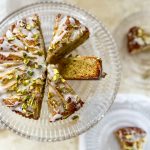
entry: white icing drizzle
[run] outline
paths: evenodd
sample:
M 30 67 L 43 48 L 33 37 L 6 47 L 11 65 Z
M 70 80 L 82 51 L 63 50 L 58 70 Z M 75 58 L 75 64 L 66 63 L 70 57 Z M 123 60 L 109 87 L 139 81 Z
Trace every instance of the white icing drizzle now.
M 62 17 L 60 23 L 59 21 L 58 27 L 62 29 L 64 27 L 66 27 L 67 16 L 63 16 L 65 17 Z
M 142 46 L 145 44 L 142 38 L 138 37 L 136 37 L 133 42 L 134 42 Z
M 22 113 L 22 109 L 21 104 L 20 106 L 14 107 L 11 109 L 17 111 Z
M 3 39 L 3 43 L 1 44 L 0 45 L 0 49 L 1 47 L 3 51 L 8 51 L 12 48 L 15 50 L 17 50 L 17 48 L 13 47 L 13 44 L 9 43 L 6 38 L 1 38 Z
M 66 101 L 70 98 L 72 101 L 76 102 L 78 97 L 77 95 L 70 93 L 65 93 L 67 94 L 63 94 L 64 98 Z
M 7 38 L 9 39 L 15 36 L 13 34 L 10 30 L 7 30 L 6 35 Z
M 12 106 L 15 107 L 19 105 L 21 103 L 17 101 L 14 103 L 6 106 L 10 107 Z M 10 102 L 11 104 L 11 101 Z
M 33 35 L 33 33 L 31 32 L 29 32 L 26 38 L 28 40 L 34 40 Z
M 33 34 L 39 34 L 40 33 L 39 30 L 38 30 L 35 28 L 33 28 L 32 31 Z
M 51 43 L 54 44 L 60 41 L 61 41 L 61 40 L 65 35 L 67 33 L 66 29 L 65 31 L 61 33 L 62 34 L 56 33 L 56 34 L 53 38 L 53 39 Z
M 50 122 L 55 122 L 57 120 L 62 118 L 62 115 L 61 114 L 57 114 L 52 117 L 50 117 Z
M 26 69 L 26 66 L 22 65 L 17 65 L 19 66 L 14 66 L 8 69 L 2 70 L 4 71 L 0 74 L 0 78 L 2 76 L 7 76 L 5 75 L 11 73 L 15 71 L 17 73 L 16 71 L 19 69 L 24 70 Z M 17 68 L 17 69 L 16 70 L 16 68 Z
M 69 17 L 69 20 L 71 24 L 75 24 L 75 19 L 74 19 L 71 17 Z
M 11 41 L 11 43 L 23 49 L 24 49 L 24 44 L 19 40 L 15 38 L 15 40 Z
M 31 31 L 26 30 L 28 29 L 22 28 L 21 29 L 21 33 L 27 36 L 30 32 Z
M 4 86 L 5 85 L 0 85 L 1 89 L 0 90 L 0 95 L 4 93 L 3 92 L 5 93 L 7 90 L 9 88 L 17 82 L 13 80 L 14 81 L 11 81 L 7 84 Z
M 3 51 L 5 52 L 1 51 L 0 54 L 5 55 L 3 56 L 8 57 L 9 55 L 20 56 L 18 57 L 23 57 L 23 55 L 24 51 L 19 51 L 16 53 L 17 52 L 13 52 Z
M 3 99 L 6 95 L 3 94 L 6 93 L 6 88 L 2 86 L 0 86 L 0 96 L 3 95 Z M 2 97 L 1 96 L 1 98 L 2 98 Z
M 30 24 L 32 26 L 36 25 L 35 24 L 33 20 L 37 20 L 38 19 L 37 16 L 32 16 L 34 17 L 30 17 L 26 18 L 27 24 Z

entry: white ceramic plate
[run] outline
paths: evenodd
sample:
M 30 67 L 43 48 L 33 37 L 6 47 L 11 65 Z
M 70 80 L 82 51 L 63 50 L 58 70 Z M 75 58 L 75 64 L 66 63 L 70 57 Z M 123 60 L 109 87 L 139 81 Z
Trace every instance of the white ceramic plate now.
M 115 102 L 109 111 L 106 115 L 102 120 L 102 121 L 98 123 L 95 127 L 83 135 L 80 136 L 80 150 L 120 150 L 120 147 L 118 142 L 115 136 L 114 135 L 114 131 L 115 131 L 119 128 L 129 126 L 134 126 L 143 128 L 147 133 L 147 140 L 144 146 L 144 150 L 149 150 L 150 146 L 150 98 L 147 97 L 142 95 L 138 95 L 118 94 Z
M 128 86 L 131 86 L 136 87 L 143 90 L 144 89 L 150 90 L 150 50 L 136 54 L 132 55 L 129 52 L 128 54 L 127 43 L 127 33 L 130 28 L 134 26 L 139 26 L 143 28 L 148 32 L 150 33 L 150 20 L 149 22 L 150 15 L 150 11 L 141 11 L 143 12 L 138 12 L 131 15 L 124 19 L 117 27 L 114 32 L 114 36 L 117 43 L 121 58 L 122 62 L 123 70 L 124 83 L 127 83 Z

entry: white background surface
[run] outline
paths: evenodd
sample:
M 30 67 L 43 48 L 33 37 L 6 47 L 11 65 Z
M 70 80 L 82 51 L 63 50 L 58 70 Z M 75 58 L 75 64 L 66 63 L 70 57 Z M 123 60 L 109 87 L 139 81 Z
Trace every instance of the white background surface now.
M 99 19 L 104 22 L 104 23 L 112 33 L 114 30 L 120 23 L 125 17 L 133 13 L 134 12 L 142 10 L 149 9 L 150 4 L 150 0 L 142 0 L 144 1 L 138 0 L 123 0 L 125 1 L 117 0 L 66 0 L 66 1 L 88 10 L 89 11 L 95 15 Z M 30 141 L 20 137 L 6 130 L 0 130 L 0 150 L 36 150 L 78 150 L 78 138 L 76 138 L 69 140 L 61 142 L 53 143 L 41 143 L 33 141 Z M 6 15 L 19 8 L 27 4 L 38 1 L 39 0 L 0 0 L 0 20 L 4 18 Z M 146 95 L 150 97 L 150 92 L 147 90 L 143 89 L 139 89 L 133 84 L 132 86 L 128 87 L 128 85 L 125 85 L 124 82 L 128 77 L 126 74 L 126 78 L 123 78 L 121 83 L 120 92 L 134 93 L 138 93 Z M 61 0 L 56 0 L 59 1 Z

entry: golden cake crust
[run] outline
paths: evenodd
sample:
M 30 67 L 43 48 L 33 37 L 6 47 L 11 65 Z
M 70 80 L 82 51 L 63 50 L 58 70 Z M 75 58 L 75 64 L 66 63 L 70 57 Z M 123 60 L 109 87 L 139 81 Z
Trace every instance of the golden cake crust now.
M 78 56 L 76 57 L 70 57 L 61 59 L 58 65 L 58 70 L 59 68 L 60 73 L 63 77 L 64 78 L 68 80 L 73 80 L 94 79 L 98 79 L 103 76 L 102 62 L 100 58 L 92 56 Z

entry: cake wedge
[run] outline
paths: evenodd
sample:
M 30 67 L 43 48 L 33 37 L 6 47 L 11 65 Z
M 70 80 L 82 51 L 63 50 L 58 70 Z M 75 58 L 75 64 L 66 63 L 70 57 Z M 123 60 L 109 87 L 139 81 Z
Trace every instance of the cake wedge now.
M 120 150 L 143 150 L 143 145 L 145 141 L 146 136 L 146 132 L 142 129 L 138 127 L 123 127 L 125 128 L 121 128 L 116 131 L 115 134 L 120 143 L 122 149 Z
M 102 60 L 100 58 L 92 56 L 82 56 L 72 57 L 72 56 L 70 57 L 61 59 L 58 65 L 58 69 L 60 73 L 63 77 L 64 79 L 69 80 L 75 80 L 92 79 L 99 79 L 99 78 L 104 76 L 103 70 L 102 67 Z
M 40 115 L 41 104 L 42 102 L 46 75 L 45 74 L 46 69 L 45 56 L 45 51 L 42 34 L 40 26 L 40 22 L 39 18 L 37 14 L 33 14 L 32 16 L 28 16 L 24 18 L 18 20 L 10 26 L 3 36 L 1 36 L 0 41 L 0 101 L 14 112 L 15 112 L 25 117 L 34 119 L 38 119 Z
M 129 53 L 133 54 L 139 52 L 150 50 L 150 33 L 149 33 L 144 29 L 143 28 L 138 26 L 133 26 L 135 27 L 130 28 L 127 35 L 127 44 Z
M 79 20 L 78 20 L 73 17 L 60 14 L 59 13 L 56 17 L 55 21 L 53 34 L 52 39 L 50 42 L 50 45 L 48 50 L 47 59 L 46 59 L 48 63 L 54 63 L 54 64 L 58 63 L 59 60 L 83 43 L 84 43 L 84 41 L 88 39 L 89 35 L 89 31 L 87 27 L 80 23 Z
M 47 77 L 48 83 L 48 104 L 50 112 L 50 122 L 53 122 L 57 120 L 64 119 L 65 119 L 71 115 L 76 111 L 80 109 L 83 105 L 84 103 L 81 99 L 75 92 L 62 76 L 60 74 L 56 66 L 52 64 L 49 64 L 47 68 L 48 73 Z

